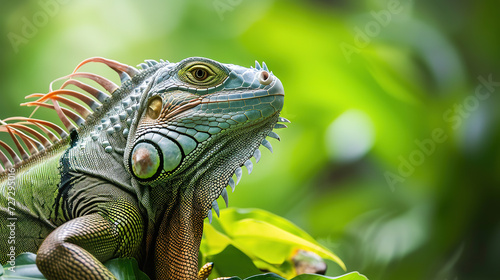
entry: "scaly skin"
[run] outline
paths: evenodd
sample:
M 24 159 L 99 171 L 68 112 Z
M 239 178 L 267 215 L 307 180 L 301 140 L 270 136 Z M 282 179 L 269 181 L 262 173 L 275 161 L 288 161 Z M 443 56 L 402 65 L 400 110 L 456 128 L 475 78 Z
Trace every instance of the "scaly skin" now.
M 80 109 L 75 130 L 70 122 L 64 123 L 71 133 L 45 149 L 38 147 L 38 152 L 15 164 L 2 160 L 5 169 L 0 178 L 0 217 L 2 224 L 9 224 L 15 217 L 15 255 L 25 251 L 38 252 L 37 265 L 47 279 L 115 279 L 102 263 L 115 257 L 136 257 L 144 270 L 152 279 L 198 279 L 198 255 L 204 219 L 219 209 L 215 201 L 220 196 L 227 198 L 226 185 L 234 185 L 233 174 L 240 176 L 243 164 L 251 169 L 250 157 L 260 155 L 258 148 L 262 144 L 269 148 L 266 136 L 277 137 L 272 131 L 278 121 L 284 98 L 284 92 L 280 81 L 264 66 L 250 69 L 228 64 L 223 64 L 204 58 L 188 58 L 178 63 L 148 62 L 147 69 L 140 72 L 126 68 L 132 79 L 114 62 L 104 62 L 118 72 L 125 81 L 116 91 L 111 85 L 113 95 L 98 109 L 90 107 L 94 112 L 87 116 Z M 2 229 L 0 247 L 2 264 L 8 260 L 10 229 Z M 3 124 L 0 130 L 12 133 L 13 126 Z M 9 209 L 9 201 L 16 200 L 16 205 Z M 202 270 L 199 277 L 205 277 L 208 271 Z M 104 61 L 96 58 L 90 61 Z

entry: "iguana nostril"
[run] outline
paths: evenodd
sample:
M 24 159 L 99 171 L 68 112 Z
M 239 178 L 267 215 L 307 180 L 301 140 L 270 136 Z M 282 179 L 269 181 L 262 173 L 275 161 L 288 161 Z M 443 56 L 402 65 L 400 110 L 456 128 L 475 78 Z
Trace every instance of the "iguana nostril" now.
M 263 70 L 258 74 L 259 76 L 259 82 L 263 85 L 269 85 L 272 81 L 273 80 L 271 76 L 267 71 Z

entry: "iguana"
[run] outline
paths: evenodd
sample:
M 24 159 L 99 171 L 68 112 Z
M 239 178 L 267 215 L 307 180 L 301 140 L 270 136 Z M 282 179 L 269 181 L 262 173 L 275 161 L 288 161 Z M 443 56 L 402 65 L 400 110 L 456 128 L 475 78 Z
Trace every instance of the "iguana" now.
M 94 57 L 80 63 L 60 87 L 45 94 L 33 94 L 27 97 L 37 99 L 22 105 L 54 109 L 66 129 L 51 122 L 30 117 L 14 117 L 1 120 L 0 130 L 9 134 L 14 146 L 0 140 L 0 191 L 1 228 L 0 235 L 1 262 L 5 263 L 21 252 L 37 252 L 36 265 L 47 279 L 116 279 L 101 263 L 115 257 L 135 257 L 151 279 L 195 279 L 207 277 L 207 266 L 198 273 L 198 255 L 205 217 L 212 220 L 212 210 L 220 214 L 216 199 L 221 195 L 227 204 L 227 185 L 233 188 L 242 176 L 242 165 L 252 172 L 252 156 L 259 162 L 261 145 L 273 150 L 266 137 L 279 138 L 273 129 L 286 127 L 287 120 L 279 116 L 284 103 L 284 91 L 281 81 L 269 71 L 265 63 L 246 68 L 198 57 L 188 58 L 176 63 L 148 60 L 141 64 L 141 69 L 104 58 Z M 121 87 L 99 75 L 79 71 L 80 67 L 91 62 L 103 63 L 120 75 Z M 98 83 L 92 87 L 86 81 Z

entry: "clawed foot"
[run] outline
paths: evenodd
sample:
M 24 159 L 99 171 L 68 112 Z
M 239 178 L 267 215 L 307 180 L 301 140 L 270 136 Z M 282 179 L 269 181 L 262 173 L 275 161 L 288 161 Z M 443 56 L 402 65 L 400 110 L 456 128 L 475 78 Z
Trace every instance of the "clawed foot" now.
M 214 266 L 213 262 L 209 262 L 204 265 L 203 266 L 198 273 L 198 279 L 200 280 L 204 280 L 208 279 L 208 278 L 211 273 Z M 215 279 L 213 280 L 220 280 L 229 279 L 232 277 L 220 277 Z

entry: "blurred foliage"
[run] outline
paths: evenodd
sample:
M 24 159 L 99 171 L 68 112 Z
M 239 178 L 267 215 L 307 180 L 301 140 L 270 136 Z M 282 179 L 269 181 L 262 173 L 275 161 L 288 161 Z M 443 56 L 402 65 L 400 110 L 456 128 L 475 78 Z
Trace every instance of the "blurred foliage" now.
M 367 278 L 360 274 L 356 272 L 352 272 L 338 277 L 330 277 L 322 275 L 310 274 L 303 274 L 296 277 L 292 278 L 292 280 L 319 280 L 326 279 L 349 280 L 367 280 Z M 258 275 L 246 278 L 243 280 L 282 280 L 286 279 L 272 273 L 267 273 L 265 274 Z M 232 277 L 228 280 L 241 280 L 241 278 L 237 277 Z
M 208 262 L 212 262 L 216 264 L 211 276 L 215 278 L 218 276 L 222 277 L 230 275 L 236 275 L 240 276 L 244 273 L 250 276 L 261 270 L 273 272 L 289 279 L 297 275 L 294 264 L 294 258 L 299 250 L 305 250 L 312 252 L 325 259 L 333 261 L 345 271 L 345 264 L 334 254 L 316 242 L 313 238 L 293 224 L 282 218 L 265 211 L 256 209 L 244 209 L 230 208 L 220 211 L 220 219 L 214 219 L 213 224 L 205 223 L 204 232 L 204 237 L 201 244 L 200 251 L 202 258 L 201 264 Z M 242 258 L 236 258 L 240 254 Z
M 280 133 L 282 141 L 276 145 L 272 157 L 267 151 L 251 176 L 246 176 L 230 198 L 232 206 L 261 208 L 289 219 L 339 255 L 349 271 L 358 270 L 370 279 L 495 279 L 500 252 L 500 222 L 498 218 L 500 189 L 500 118 L 498 88 L 500 59 L 498 30 L 497 1 L 413 1 L 375 0 L 353 1 L 342 0 L 162 1 L 55 1 L 2 1 L 0 48 L 1 119 L 15 115 L 28 115 L 32 110 L 17 106 L 27 94 L 47 91 L 49 81 L 69 73 L 83 58 L 101 56 L 134 65 L 145 59 L 165 59 L 177 61 L 190 56 L 205 56 L 222 62 L 251 66 L 254 60 L 264 61 L 285 85 L 286 99 L 283 115 L 293 122 Z M 54 112 L 40 109 L 35 116 L 54 119 Z M 23 43 L 13 44 L 9 33 L 24 37 Z M 327 275 L 340 275 L 332 262 Z M 478 86 L 483 100 L 475 96 Z

